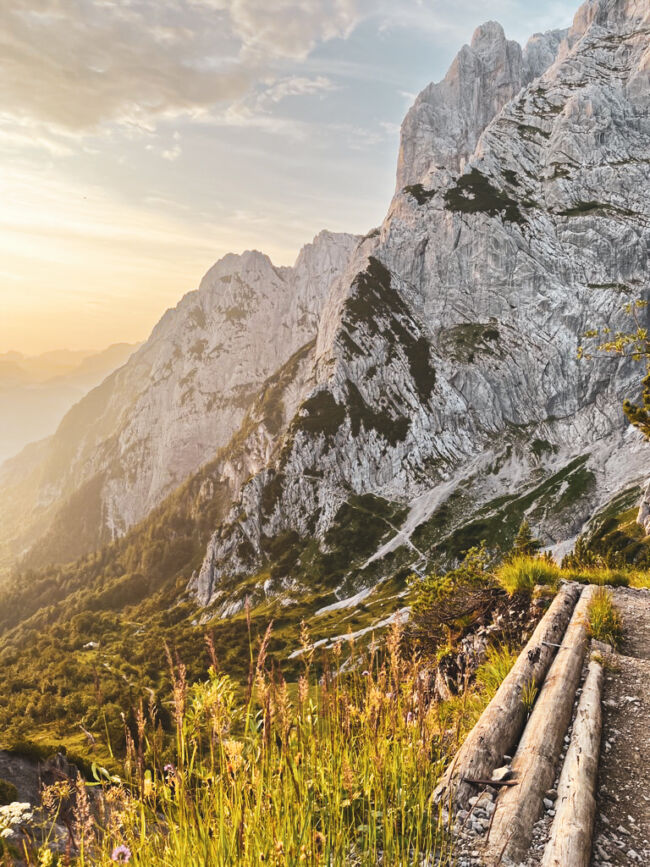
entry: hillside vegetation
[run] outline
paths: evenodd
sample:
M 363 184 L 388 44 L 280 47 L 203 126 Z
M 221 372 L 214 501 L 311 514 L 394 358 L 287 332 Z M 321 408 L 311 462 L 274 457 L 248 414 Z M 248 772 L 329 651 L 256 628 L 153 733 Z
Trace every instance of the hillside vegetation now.
M 90 814 L 77 793 L 75 826 L 80 848 L 76 864 L 110 863 L 113 854 L 143 865 L 175 863 L 310 864 L 341 863 L 375 864 L 380 856 L 397 865 L 437 852 L 441 863 L 453 863 L 453 846 L 429 797 L 440 774 L 502 681 L 561 580 L 650 586 L 650 573 L 627 566 L 612 568 L 597 560 L 584 544 L 561 567 L 535 554 L 535 541 L 520 532 L 514 551 L 501 562 L 483 546 L 472 550 L 456 569 L 409 582 L 412 619 L 406 626 L 397 618 L 379 645 L 371 634 L 319 648 L 303 623 L 293 659 L 287 664 L 283 621 L 263 628 L 249 611 L 211 631 L 196 625 L 194 634 L 158 610 L 156 627 L 139 634 L 136 620 L 128 637 L 121 635 L 116 613 L 76 614 L 65 628 L 53 624 L 42 636 L 22 634 L 31 641 L 30 652 L 3 651 L 3 665 L 10 674 L 3 746 L 18 752 L 44 755 L 61 746 L 79 754 L 78 763 L 103 791 L 103 812 Z M 590 615 L 593 635 L 612 634 L 612 613 L 605 594 Z M 120 641 L 123 664 L 112 671 L 102 657 Z M 73 795 L 63 787 L 48 796 L 54 812 Z M 483 652 L 470 659 L 465 639 L 483 636 Z M 101 647 L 83 647 L 90 628 L 101 631 Z M 244 644 L 237 666 L 230 654 L 243 631 Z M 49 681 L 57 687 L 36 702 L 37 689 Z M 438 672 L 445 675 L 448 692 L 440 695 Z M 56 863 L 45 847 L 38 863 Z

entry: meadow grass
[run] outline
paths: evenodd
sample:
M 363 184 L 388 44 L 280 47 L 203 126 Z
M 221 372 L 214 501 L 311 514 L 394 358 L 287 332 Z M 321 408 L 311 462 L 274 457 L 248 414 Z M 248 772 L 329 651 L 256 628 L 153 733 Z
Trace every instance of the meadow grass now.
M 536 585 L 545 585 L 555 590 L 561 580 L 617 587 L 650 588 L 650 571 L 638 569 L 632 566 L 612 567 L 600 565 L 577 567 L 563 567 L 544 557 L 518 556 L 503 562 L 495 571 L 496 582 L 510 595 L 517 593 L 531 594 Z
M 531 594 L 536 585 L 547 585 L 555 588 L 563 576 L 561 568 L 551 561 L 542 558 L 530 556 L 518 556 L 504 562 L 496 571 L 496 579 L 499 585 L 510 595 L 517 593 L 524 593 Z
M 400 625 L 394 625 L 381 650 L 374 643 L 365 649 L 335 647 L 328 658 L 317 658 L 304 632 L 303 637 L 303 673 L 293 691 L 266 661 L 269 632 L 251 665 L 246 702 L 236 701 L 236 685 L 213 664 L 205 681 L 188 685 L 183 664 L 173 662 L 173 694 L 174 742 L 166 748 L 154 708 L 137 710 L 137 732 L 127 736 L 127 759 L 120 779 L 98 769 L 98 780 L 103 780 L 100 819 L 91 826 L 77 822 L 80 851 L 71 862 L 80 865 L 112 865 L 111 856 L 127 858 L 133 865 L 320 865 L 357 864 L 362 865 L 453 864 L 452 842 L 445 831 L 440 808 L 431 802 L 431 795 L 443 768 L 494 693 L 517 655 L 511 649 L 490 651 L 477 684 L 449 702 L 435 702 L 430 687 L 430 673 L 418 659 L 404 654 Z
M 137 865 L 310 865 L 453 865 L 453 841 L 446 831 L 441 808 L 430 801 L 440 775 L 516 661 L 517 650 L 504 644 L 488 647 L 484 661 L 459 695 L 437 701 L 433 688 L 435 657 L 422 658 L 411 651 L 397 622 L 381 644 L 335 646 L 328 652 L 315 649 L 304 627 L 301 634 L 301 673 L 297 682 L 287 685 L 269 654 L 270 628 L 255 651 L 249 638 L 249 681 L 242 686 L 222 672 L 212 647 L 212 664 L 204 679 L 189 684 L 184 664 L 168 655 L 173 694 L 167 710 L 172 724 L 161 725 L 162 708 L 139 706 L 126 733 L 126 759 L 119 775 L 96 766 L 96 806 L 89 812 L 78 792 L 74 828 L 77 847 L 60 856 L 47 846 L 22 853 L 28 865 L 109 865 L 121 860 Z M 647 586 L 647 572 L 607 568 L 563 569 L 544 558 L 517 557 L 481 578 L 487 585 L 529 595 L 537 584 L 546 585 L 552 593 L 561 579 L 604 584 Z M 594 637 L 614 643 L 620 639 L 620 625 L 609 590 L 600 589 L 590 611 L 590 632 Z M 63 799 L 54 791 L 50 799 L 60 811 Z
M 599 587 L 594 596 L 589 606 L 589 633 L 590 637 L 609 644 L 615 647 L 619 646 L 623 636 L 622 622 L 619 614 L 614 604 L 611 592 L 604 587 Z

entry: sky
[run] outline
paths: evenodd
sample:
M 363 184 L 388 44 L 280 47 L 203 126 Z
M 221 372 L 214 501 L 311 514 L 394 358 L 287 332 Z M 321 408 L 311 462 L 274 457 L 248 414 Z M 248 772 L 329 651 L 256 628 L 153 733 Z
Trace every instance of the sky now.
M 204 272 L 225 253 L 260 248 L 277 264 L 292 264 L 300 248 L 322 229 L 363 233 L 382 222 L 393 192 L 401 120 L 418 92 L 431 81 L 442 78 L 456 53 L 480 23 L 493 18 L 504 26 L 507 36 L 523 43 L 531 33 L 569 25 L 578 3 L 559 0 L 304 0 L 14 0 L 0 4 L 0 351 L 40 352 L 56 348 L 99 349 L 114 342 L 143 340 L 164 311 L 199 283 Z

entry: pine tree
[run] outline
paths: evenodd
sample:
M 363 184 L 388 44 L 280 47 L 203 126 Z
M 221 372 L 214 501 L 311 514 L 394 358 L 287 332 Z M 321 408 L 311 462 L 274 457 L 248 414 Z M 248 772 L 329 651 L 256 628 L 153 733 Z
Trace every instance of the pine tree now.
M 514 541 L 511 556 L 534 556 L 542 546 L 541 541 L 534 537 L 528 521 L 524 519 L 520 526 L 516 537 Z

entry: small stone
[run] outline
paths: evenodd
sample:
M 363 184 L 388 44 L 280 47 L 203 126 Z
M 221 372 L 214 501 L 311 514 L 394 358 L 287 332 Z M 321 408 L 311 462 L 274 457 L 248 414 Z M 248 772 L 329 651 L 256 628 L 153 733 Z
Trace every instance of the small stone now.
M 505 765 L 494 770 L 491 776 L 491 780 L 495 782 L 502 782 L 508 779 L 512 776 L 512 769 L 510 765 Z
M 617 832 L 621 834 L 629 836 L 631 834 L 630 833 L 624 826 L 620 825 L 617 828 Z
M 473 796 L 468 799 L 468 804 L 469 802 L 470 806 L 474 806 L 477 802 L 478 800 L 478 796 Z
M 550 817 L 554 817 L 556 815 L 556 811 L 553 809 L 551 809 L 547 811 L 547 815 Z
M 493 801 L 493 796 L 486 791 L 481 793 L 478 797 L 477 802 L 477 806 L 485 808 L 485 806 Z
M 548 798 L 544 798 L 543 801 L 544 806 L 546 810 L 552 810 L 554 806 L 554 802 L 550 799 Z
M 636 861 L 640 861 L 641 859 L 640 855 L 633 849 L 629 849 L 626 854 L 629 859 Z
M 553 788 L 546 791 L 545 796 L 548 800 L 555 801 L 557 798 L 558 794 L 556 789 Z

